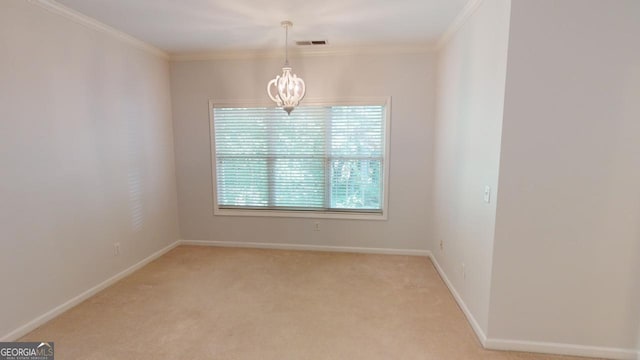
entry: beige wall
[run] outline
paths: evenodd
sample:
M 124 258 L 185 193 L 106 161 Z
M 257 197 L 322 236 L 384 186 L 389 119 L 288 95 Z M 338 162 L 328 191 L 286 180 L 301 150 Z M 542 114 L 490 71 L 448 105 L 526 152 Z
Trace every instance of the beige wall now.
M 0 203 L 0 283 L 2 287 L 0 299 L 0 337 L 7 339 L 9 333 L 175 241 L 178 236 L 168 62 L 126 44 L 109 35 L 96 31 L 24 1 L 0 1 Z M 114 242 L 121 242 L 121 256 L 114 256 Z
M 443 271 L 464 302 L 482 332 L 486 334 L 488 323 L 489 301 L 496 203 L 495 198 L 498 182 L 498 174 L 509 26 L 510 2 L 506 0 L 494 1 L 485 1 L 439 52 L 438 67 L 436 143 L 435 149 L 434 232 L 432 250 Z M 484 203 L 484 187 L 489 185 L 492 191 L 489 203 Z M 466 269 L 463 277 L 463 263 Z M 441 251 L 440 242 L 444 245 Z
M 640 138 L 640 1 L 574 0 L 549 0 L 535 1 L 513 0 L 511 25 L 497 213 L 489 333 L 491 339 L 566 344 L 593 347 L 590 355 L 596 355 L 599 347 L 609 349 L 607 356 L 636 358 L 632 349 L 636 346 L 640 305 Z
M 307 57 L 291 59 L 293 70 L 307 82 L 307 99 L 329 98 L 392 97 L 390 160 L 389 216 L 387 221 L 345 220 L 258 217 L 213 216 L 211 162 L 208 105 L 208 100 L 266 99 L 266 84 L 282 68 L 282 59 L 249 59 L 173 62 L 171 68 L 171 85 L 173 105 L 181 235 L 182 239 L 239 242 L 280 243 L 303 245 L 423 250 L 427 248 L 431 216 L 430 209 L 432 182 L 432 146 L 434 107 L 434 55 L 427 54 L 384 54 Z M 313 231 L 315 221 L 320 222 L 320 232 Z

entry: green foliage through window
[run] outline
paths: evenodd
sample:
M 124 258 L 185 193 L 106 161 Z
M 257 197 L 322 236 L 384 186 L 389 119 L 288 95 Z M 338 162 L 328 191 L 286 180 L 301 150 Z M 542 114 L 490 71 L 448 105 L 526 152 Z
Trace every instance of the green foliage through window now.
M 298 210 L 353 211 L 381 212 L 383 207 L 383 180 L 385 145 L 385 107 L 381 105 L 355 106 L 302 106 L 295 109 L 290 116 L 280 109 L 263 107 L 259 108 L 213 107 L 217 200 L 219 208 L 281 209 Z

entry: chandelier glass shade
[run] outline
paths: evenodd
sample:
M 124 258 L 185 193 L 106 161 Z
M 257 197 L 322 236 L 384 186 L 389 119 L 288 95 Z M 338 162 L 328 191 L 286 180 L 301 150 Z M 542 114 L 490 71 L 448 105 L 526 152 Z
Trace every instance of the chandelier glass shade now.
M 294 25 L 289 21 L 284 21 L 280 24 L 285 28 L 285 63 L 282 69 L 282 74 L 277 76 L 268 83 L 267 88 L 267 92 L 272 101 L 274 101 L 278 107 L 282 107 L 289 115 L 303 98 L 305 94 L 305 84 L 303 80 L 292 73 L 292 69 L 288 60 L 288 28 Z

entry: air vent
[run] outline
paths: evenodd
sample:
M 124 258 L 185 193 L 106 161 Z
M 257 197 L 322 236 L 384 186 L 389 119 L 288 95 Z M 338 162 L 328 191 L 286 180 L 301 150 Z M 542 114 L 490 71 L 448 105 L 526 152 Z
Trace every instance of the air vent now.
M 296 41 L 296 45 L 301 46 L 316 46 L 327 45 L 327 41 L 325 40 L 308 40 L 304 41 Z

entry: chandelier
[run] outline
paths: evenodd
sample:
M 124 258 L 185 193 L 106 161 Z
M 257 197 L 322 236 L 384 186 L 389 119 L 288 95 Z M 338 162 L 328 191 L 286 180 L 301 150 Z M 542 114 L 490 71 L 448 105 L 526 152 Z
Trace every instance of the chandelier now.
M 294 25 L 289 21 L 282 21 L 281 24 L 285 29 L 285 62 L 282 71 L 282 75 L 278 75 L 267 84 L 267 92 L 270 98 L 276 103 L 278 107 L 282 107 L 289 115 L 299 103 L 305 95 L 305 84 L 303 80 L 291 72 L 292 70 L 288 60 L 288 29 Z

